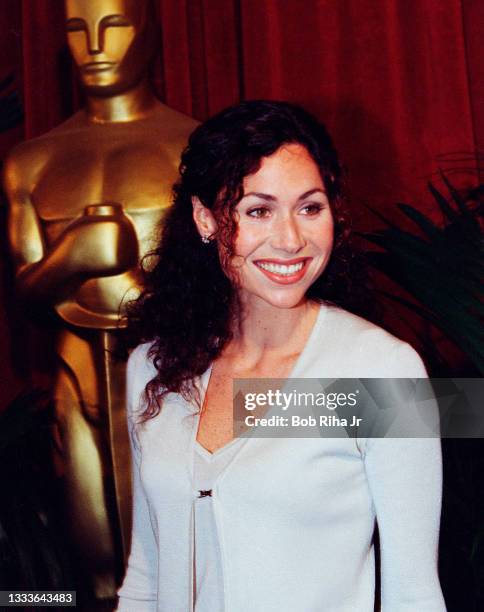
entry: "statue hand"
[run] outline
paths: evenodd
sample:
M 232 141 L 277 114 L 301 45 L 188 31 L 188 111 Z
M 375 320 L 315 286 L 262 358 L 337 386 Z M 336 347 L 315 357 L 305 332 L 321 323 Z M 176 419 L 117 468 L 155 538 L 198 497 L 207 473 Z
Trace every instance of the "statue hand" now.
M 123 213 L 120 205 L 99 205 L 87 207 L 84 215 L 70 224 L 54 243 L 48 253 L 38 260 L 27 264 L 17 270 L 17 288 L 20 295 L 26 298 L 51 303 L 57 303 L 69 295 L 73 294 L 82 283 L 92 278 L 116 275 L 135 267 L 138 260 L 138 242 L 134 226 L 127 216 Z
M 124 272 L 136 266 L 138 259 L 138 242 L 134 226 L 128 217 L 123 213 L 120 205 L 106 204 L 87 206 L 84 215 L 71 224 L 64 232 L 65 247 L 70 256 L 73 272 L 91 277 L 96 276 L 110 276 Z

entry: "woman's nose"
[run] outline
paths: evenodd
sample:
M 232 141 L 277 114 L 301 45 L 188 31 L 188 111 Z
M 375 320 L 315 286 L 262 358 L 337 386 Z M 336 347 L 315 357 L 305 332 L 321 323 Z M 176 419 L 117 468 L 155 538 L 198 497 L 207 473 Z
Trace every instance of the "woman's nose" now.
M 304 247 L 306 243 L 296 220 L 291 215 L 281 220 L 275 225 L 271 243 L 272 247 L 276 249 L 283 250 L 289 253 L 296 253 Z

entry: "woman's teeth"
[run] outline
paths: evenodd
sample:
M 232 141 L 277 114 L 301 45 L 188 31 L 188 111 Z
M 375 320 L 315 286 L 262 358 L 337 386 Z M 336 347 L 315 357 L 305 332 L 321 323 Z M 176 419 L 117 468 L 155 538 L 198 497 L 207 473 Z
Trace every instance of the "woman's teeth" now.
M 300 262 L 296 264 L 292 264 L 288 265 L 269 263 L 263 262 L 257 262 L 257 265 L 261 268 L 270 272 L 273 273 L 285 276 L 289 276 L 298 272 L 303 268 L 305 262 Z

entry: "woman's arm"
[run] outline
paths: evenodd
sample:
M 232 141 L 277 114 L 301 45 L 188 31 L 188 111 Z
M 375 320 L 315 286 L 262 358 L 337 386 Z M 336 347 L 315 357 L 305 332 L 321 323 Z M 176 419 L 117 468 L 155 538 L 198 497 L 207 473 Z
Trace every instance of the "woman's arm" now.
M 376 512 L 380 538 L 381 560 L 381 594 L 382 612 L 442 612 L 446 609 L 438 578 L 437 565 L 442 485 L 442 464 L 440 438 L 376 438 L 367 440 L 364 460 L 369 484 Z M 392 353 L 394 366 L 389 376 L 422 378 L 428 376 L 418 355 L 407 345 L 399 344 Z
M 157 577 L 158 553 L 155 535 L 152 527 L 148 504 L 140 478 L 140 452 L 135 429 L 134 414 L 137 409 L 140 395 L 146 382 L 144 376 L 140 376 L 140 363 L 145 354 L 139 346 L 130 356 L 127 367 L 127 401 L 128 423 L 132 454 L 133 514 L 133 523 L 130 554 L 126 574 L 122 586 L 118 592 L 119 598 L 117 612 L 155 612 L 157 607 Z

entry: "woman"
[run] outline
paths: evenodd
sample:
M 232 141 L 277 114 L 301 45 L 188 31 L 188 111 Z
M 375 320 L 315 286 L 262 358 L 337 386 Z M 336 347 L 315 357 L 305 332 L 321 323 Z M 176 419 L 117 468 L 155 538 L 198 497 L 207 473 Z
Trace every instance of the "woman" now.
M 276 612 L 373 611 L 375 598 L 374 525 L 377 520 L 381 544 L 381 600 L 385 612 L 439 612 L 445 609 L 436 571 L 441 488 L 441 459 L 438 439 L 288 438 L 233 438 L 232 383 L 234 378 L 426 377 L 424 366 L 411 347 L 341 307 L 355 308 L 360 296 L 348 246 L 348 226 L 342 209 L 340 165 L 326 128 L 302 109 L 283 102 L 252 101 L 227 109 L 194 130 L 183 156 L 173 205 L 165 221 L 161 241 L 146 279 L 146 290 L 130 312 L 131 327 L 143 343 L 134 350 L 128 362 L 129 423 L 134 457 L 134 518 L 131 555 L 119 602 L 119 611 Z

